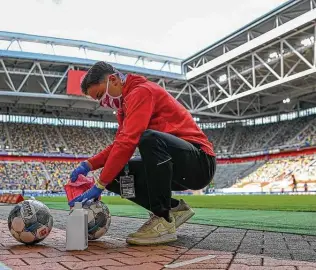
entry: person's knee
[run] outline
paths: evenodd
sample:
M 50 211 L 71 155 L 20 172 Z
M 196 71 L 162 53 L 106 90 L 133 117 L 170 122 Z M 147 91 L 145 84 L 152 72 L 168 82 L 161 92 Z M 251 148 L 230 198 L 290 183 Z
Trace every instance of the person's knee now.
M 154 130 L 148 129 L 146 130 L 145 130 L 141 136 L 139 143 L 139 149 L 143 148 L 144 146 L 148 147 L 148 145 L 152 145 L 153 141 L 157 140 L 156 139 L 156 132 Z

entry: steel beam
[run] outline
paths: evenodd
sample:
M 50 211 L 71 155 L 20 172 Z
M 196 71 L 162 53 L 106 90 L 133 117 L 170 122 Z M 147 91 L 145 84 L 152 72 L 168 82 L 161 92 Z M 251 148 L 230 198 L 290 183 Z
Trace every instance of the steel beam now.
M 209 105 L 198 109 L 193 112 L 196 113 L 205 110 L 205 109 L 214 107 L 236 99 L 240 98 L 260 92 L 269 88 L 275 87 L 276 86 L 281 85 L 284 83 L 290 82 L 296 79 L 301 78 L 308 75 L 316 73 L 316 68 L 312 68 L 296 74 L 275 81 L 264 85 L 259 87 L 255 87 L 247 91 L 232 96 L 219 101 L 213 102 Z
M 254 55 L 267 69 L 278 79 L 282 78 L 281 77 L 263 60 L 261 59 L 263 58 L 259 57 L 255 52 Z
M 191 87 L 202 99 L 205 103 L 209 105 L 210 103 L 196 88 L 194 85 L 190 84 L 189 87 Z M 192 110 L 194 108 L 192 105 Z
M 186 89 L 189 85 L 187 82 L 184 87 L 182 89 L 177 95 L 175 98 L 176 99 L 178 99 L 181 95 Z
M 34 62 L 31 68 L 28 73 L 24 78 L 17 90 L 17 92 L 21 92 L 20 91 L 24 85 L 28 78 L 31 74 L 31 73 L 36 66 L 36 62 L 35 64 Z
M 295 69 L 300 63 L 301 61 L 301 59 L 297 59 L 299 60 L 292 66 L 284 77 L 288 77 Z
M 247 86 L 251 89 L 254 87 L 245 79 L 243 75 L 242 75 L 231 65 L 229 65 L 229 68 L 233 70 L 238 77 L 246 84 L 247 84 Z
M 225 89 L 210 75 L 207 75 L 208 78 L 212 80 L 215 85 L 221 90 L 219 91 L 223 93 L 228 97 L 232 96 L 230 95 L 229 95 Z
M 39 98 L 48 99 L 70 100 L 73 100 L 82 101 L 95 103 L 96 101 L 90 99 L 82 96 L 81 96 L 61 95 L 57 94 L 40 93 L 22 92 L 17 93 L 12 91 L 8 91 L 5 89 L 0 89 L 0 96 L 17 97 Z
M 226 114 L 215 113 L 211 112 L 203 111 L 201 112 L 199 112 L 198 115 L 202 115 L 212 117 L 223 118 L 227 120 L 228 119 L 236 120 L 240 120 L 240 117 L 232 115 Z M 190 111 L 190 113 L 195 113 L 192 111 Z
M 73 70 L 75 68 L 72 66 L 68 66 L 67 70 L 65 71 L 63 75 L 58 82 L 54 88 L 52 92 L 52 94 L 56 94 L 55 93 L 62 82 L 68 73 L 69 70 Z
M 10 76 L 3 60 L 1 58 L 0 61 L 2 65 L 3 68 L 8 80 L 9 80 L 9 84 L 10 88 L 12 91 L 16 91 L 15 87 L 12 80 Z
M 285 40 L 283 42 L 296 54 L 299 58 L 311 68 L 313 68 L 313 65 L 303 56 L 290 44 Z
M 51 93 L 50 89 L 48 85 L 45 77 L 42 70 L 41 66 L 39 62 L 36 63 L 36 64 L 39 70 L 44 83 L 44 88 L 42 85 L 43 90 L 49 94 Z
M 189 94 L 190 102 L 190 109 L 193 110 L 194 108 L 193 99 L 192 94 L 191 85 L 188 86 L 189 92 L 190 96 Z
M 8 74 L 15 75 L 27 75 L 29 73 L 29 69 L 19 69 L 6 67 Z M 63 75 L 63 73 L 59 74 L 58 72 L 54 72 L 50 73 L 51 72 L 45 71 L 43 69 L 44 76 L 48 78 L 61 78 Z M 29 75 L 34 76 L 40 76 L 42 75 L 36 72 L 33 72 Z M 5 73 L 5 70 L 0 70 L 0 73 Z M 3 61 L 3 59 L 0 59 L 0 61 Z
M 181 101 L 186 108 L 190 111 L 192 108 L 190 106 L 186 101 L 181 98 L 180 99 Z

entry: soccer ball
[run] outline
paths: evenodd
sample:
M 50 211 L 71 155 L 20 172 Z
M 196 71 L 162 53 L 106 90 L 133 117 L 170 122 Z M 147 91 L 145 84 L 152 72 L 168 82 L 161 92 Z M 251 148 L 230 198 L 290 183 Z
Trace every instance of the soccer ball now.
M 99 238 L 103 236 L 108 230 L 110 226 L 111 220 L 111 216 L 108 207 L 101 201 L 95 201 L 91 200 L 86 202 L 83 206 L 84 209 L 88 210 L 88 239 L 90 240 L 94 240 Z
M 36 200 L 25 200 L 14 207 L 9 214 L 8 221 L 8 227 L 13 237 L 18 241 L 25 244 L 35 244 L 40 242 L 46 238 L 49 234 L 52 229 L 53 225 L 53 218 L 51 214 L 48 207 L 44 204 Z

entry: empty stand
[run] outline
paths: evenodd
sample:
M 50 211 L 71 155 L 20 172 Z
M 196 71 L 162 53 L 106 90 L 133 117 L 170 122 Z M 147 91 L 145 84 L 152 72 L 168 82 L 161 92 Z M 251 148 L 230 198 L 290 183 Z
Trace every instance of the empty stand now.
M 305 183 L 306 183 L 312 186 L 316 186 L 316 161 L 315 163 L 316 155 L 310 155 L 306 156 L 277 159 L 270 160 L 264 164 L 256 170 L 236 183 L 232 188 L 236 188 L 260 191 L 276 191 L 280 192 L 283 188 L 284 191 L 291 191 L 293 187 L 292 177 L 290 176 L 294 175 L 298 183 L 298 187 L 302 190 Z
M 239 179 L 244 177 L 244 176 L 249 174 L 264 164 L 264 161 L 258 161 L 256 162 L 235 163 L 227 164 L 218 164 L 214 178 L 215 188 L 218 189 L 226 188 L 232 186 Z

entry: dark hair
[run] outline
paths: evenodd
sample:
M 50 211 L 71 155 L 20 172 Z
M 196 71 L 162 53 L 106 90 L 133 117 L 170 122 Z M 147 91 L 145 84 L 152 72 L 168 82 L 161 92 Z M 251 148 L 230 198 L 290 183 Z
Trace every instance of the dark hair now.
M 115 73 L 116 71 L 113 66 L 103 61 L 98 61 L 100 62 L 95 63 L 88 71 L 81 83 L 81 87 L 82 91 L 86 96 L 88 88 L 92 86 L 92 85 L 99 84 L 104 78 L 107 75 Z

